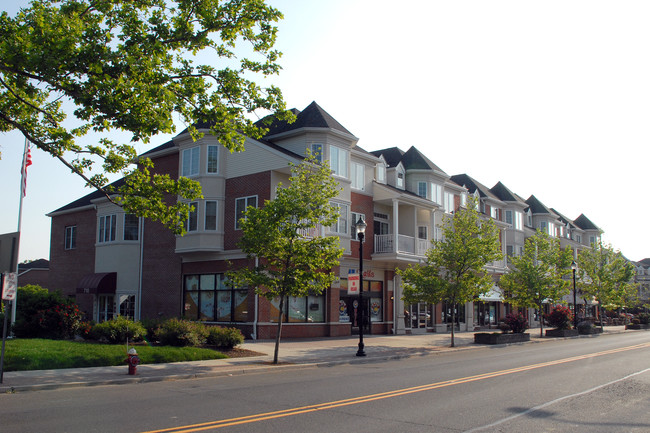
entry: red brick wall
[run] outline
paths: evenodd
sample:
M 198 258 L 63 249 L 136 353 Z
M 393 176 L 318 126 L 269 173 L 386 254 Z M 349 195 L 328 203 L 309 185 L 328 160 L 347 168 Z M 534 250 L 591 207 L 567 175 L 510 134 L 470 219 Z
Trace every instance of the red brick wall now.
M 262 206 L 265 200 L 270 199 L 271 187 L 271 171 L 228 179 L 226 181 L 226 190 L 224 224 L 224 246 L 225 250 L 237 249 L 237 243 L 243 233 L 239 230 L 235 230 L 235 201 L 237 198 L 257 195 L 258 199 L 258 207 Z
M 48 289 L 53 290 L 59 290 L 66 296 L 75 296 L 77 284 L 83 276 L 94 272 L 96 232 L 96 212 L 93 208 L 52 217 L 51 226 L 50 255 L 50 271 Z M 66 226 L 76 226 L 76 248 L 71 250 L 65 250 L 65 230 Z M 82 311 L 92 316 L 92 296 L 80 295 L 76 299 Z
M 172 232 L 161 224 L 150 220 L 144 220 L 143 253 L 141 318 L 180 317 L 182 310 L 182 293 L 181 258 L 175 253 L 176 237 Z M 178 153 L 154 159 L 154 173 L 168 173 L 172 179 L 178 178 Z M 177 199 L 170 196 L 169 201 Z

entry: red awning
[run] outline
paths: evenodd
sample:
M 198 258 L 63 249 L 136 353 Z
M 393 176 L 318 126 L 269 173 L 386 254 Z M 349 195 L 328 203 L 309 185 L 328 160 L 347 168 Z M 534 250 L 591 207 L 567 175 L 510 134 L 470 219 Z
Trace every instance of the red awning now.
M 115 294 L 116 290 L 116 284 L 117 272 L 111 272 L 107 273 L 95 273 L 84 276 L 77 285 L 76 294 L 91 294 L 95 295 L 100 294 Z

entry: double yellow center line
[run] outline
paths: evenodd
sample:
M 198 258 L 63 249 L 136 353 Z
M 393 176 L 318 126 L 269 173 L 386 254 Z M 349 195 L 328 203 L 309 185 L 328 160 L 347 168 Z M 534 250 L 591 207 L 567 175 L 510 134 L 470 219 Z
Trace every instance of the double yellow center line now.
M 603 356 L 633 350 L 650 347 L 650 342 L 636 345 L 556 360 L 503 370 L 423 385 L 375 394 L 346 399 L 283 410 L 203 423 L 149 431 L 142 433 L 185 433 L 201 431 L 257 422 L 321 411 L 395 397 L 478 381 L 521 372 Z

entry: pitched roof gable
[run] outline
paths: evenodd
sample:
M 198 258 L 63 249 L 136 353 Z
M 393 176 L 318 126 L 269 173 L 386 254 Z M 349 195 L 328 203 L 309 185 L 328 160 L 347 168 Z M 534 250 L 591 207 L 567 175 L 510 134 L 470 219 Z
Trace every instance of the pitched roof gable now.
M 396 167 L 401 160 L 404 153 L 402 150 L 396 147 L 391 147 L 393 148 L 389 148 L 370 152 L 374 156 L 378 157 L 383 155 L 384 158 L 389 167 Z
M 489 198 L 497 200 L 501 199 L 495 195 L 487 187 L 466 174 L 460 174 L 458 175 L 451 176 L 451 180 L 460 186 L 465 186 L 472 195 L 478 190 L 480 198 Z
M 529 205 L 530 209 L 533 214 L 552 214 L 552 213 L 549 208 L 548 208 L 540 201 L 533 195 L 531 195 L 525 202 Z
M 511 191 L 500 181 L 489 190 L 502 201 L 507 202 L 516 202 L 524 205 L 528 204 L 519 196 Z
M 51 214 L 87 206 L 92 204 L 93 200 L 106 196 L 102 191 L 96 190 L 66 205 L 49 213 Z M 108 185 L 107 188 L 110 187 L 118 188 L 125 184 L 125 178 L 121 178 L 116 181 Z
M 440 172 L 444 173 L 444 171 L 442 170 L 417 149 L 412 145 L 407 152 L 403 154 L 401 161 L 404 166 L 406 170 L 413 169 L 418 169 L 431 170 Z
M 595 230 L 600 231 L 600 228 L 598 227 L 590 220 L 583 214 L 582 213 L 579 217 L 574 220 L 574 223 L 580 228 L 584 230 Z
M 303 128 L 323 128 L 330 129 L 354 136 L 351 132 L 344 127 L 335 119 L 324 110 L 314 101 L 302 111 L 295 109 L 291 110 L 296 117 L 295 121 L 291 124 L 285 121 L 274 120 L 272 116 L 265 118 L 257 122 L 257 126 L 269 128 L 266 138 L 283 133 L 296 130 Z M 270 118 L 272 120 L 271 125 L 266 125 Z

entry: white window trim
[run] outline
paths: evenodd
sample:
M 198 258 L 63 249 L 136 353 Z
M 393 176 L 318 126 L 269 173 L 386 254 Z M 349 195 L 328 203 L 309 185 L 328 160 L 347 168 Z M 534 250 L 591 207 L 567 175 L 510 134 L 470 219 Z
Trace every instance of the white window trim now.
M 190 233 L 198 231 L 199 211 L 199 206 L 198 202 L 191 202 L 189 203 L 190 209 L 187 220 L 186 221 L 186 232 Z M 195 217 L 195 227 L 192 231 L 190 228 L 190 224 L 192 219 L 192 215 L 196 216 Z M 193 206 L 194 210 L 191 210 Z
M 110 214 L 108 215 L 103 215 L 98 217 L 98 243 L 108 243 L 115 242 L 117 238 L 117 223 L 116 214 Z M 106 234 L 106 224 L 107 218 L 111 223 L 111 227 L 108 234 L 108 240 Z M 113 231 L 113 225 L 115 226 Z
M 76 245 L 77 227 L 76 225 L 72 225 L 70 226 L 66 226 L 65 228 L 64 239 L 64 248 L 65 250 L 69 250 L 76 249 Z M 70 239 L 70 243 L 68 245 L 68 239 Z M 70 236 L 68 236 L 68 232 L 70 232 Z
M 215 174 L 219 174 L 220 151 L 220 150 L 218 145 L 209 145 L 207 146 L 206 155 L 206 173 L 211 175 Z M 216 151 L 216 171 L 211 171 L 209 170 L 210 160 L 210 149 L 215 147 Z
M 193 146 L 193 147 L 182 150 L 181 167 L 181 177 L 191 177 L 198 176 L 200 171 L 200 146 Z M 185 165 L 186 157 L 189 153 L 189 173 L 185 173 Z M 193 163 L 195 150 L 198 154 L 198 159 L 195 167 Z
M 330 146 L 330 167 L 332 170 L 334 175 L 348 179 L 349 169 L 349 151 L 345 149 L 334 146 Z M 336 156 L 337 160 L 336 166 L 334 164 L 334 156 Z M 341 158 L 345 159 L 342 162 Z M 334 168 L 336 167 L 336 171 Z
M 357 240 L 358 242 L 355 225 L 360 216 L 364 222 L 366 221 L 365 214 L 363 214 L 356 212 L 350 212 L 350 217 L 351 221 L 350 226 L 350 235 L 352 240 Z
M 218 201 L 214 200 L 206 200 L 204 206 L 204 216 L 203 220 L 204 222 L 204 230 L 206 231 L 213 232 L 217 230 L 218 228 L 218 210 L 219 208 Z M 208 218 L 208 204 L 210 203 L 214 203 L 215 207 L 214 222 L 214 229 L 211 229 L 207 228 Z
M 235 199 L 235 230 L 241 230 L 241 228 L 239 224 L 239 219 L 237 216 L 237 204 L 240 200 L 244 200 L 245 206 L 243 212 L 244 213 L 249 206 L 252 206 L 248 204 L 249 200 L 253 199 L 254 197 L 255 201 L 255 205 L 256 209 L 259 205 L 259 200 L 258 195 L 250 195 L 252 196 L 247 196 L 239 197 Z M 242 216 L 243 219 L 247 218 L 244 216 Z
M 329 227 L 330 232 L 335 233 L 341 235 L 346 235 L 349 233 L 348 229 L 350 226 L 350 205 L 346 203 L 332 202 L 331 201 L 331 205 L 339 209 L 339 216 L 335 224 L 334 223 L 335 228 L 333 230 L 333 226 Z M 339 223 L 341 219 L 345 219 L 345 231 L 340 231 L 340 225 Z M 340 213 L 341 208 L 345 207 L 345 214 L 343 217 Z
M 363 164 L 356 162 L 351 162 L 351 173 L 350 177 L 351 181 L 351 188 L 363 191 L 365 188 L 365 167 Z

